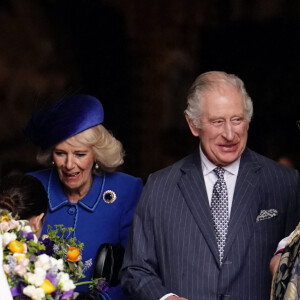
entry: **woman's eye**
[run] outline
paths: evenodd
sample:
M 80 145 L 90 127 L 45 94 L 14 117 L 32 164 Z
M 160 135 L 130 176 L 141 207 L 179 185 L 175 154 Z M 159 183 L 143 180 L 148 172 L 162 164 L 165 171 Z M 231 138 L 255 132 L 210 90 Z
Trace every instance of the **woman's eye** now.
M 55 155 L 59 156 L 63 155 L 63 152 L 59 151 L 55 151 L 55 153 L 54 151 Z
M 81 157 L 83 157 L 87 154 L 83 153 L 77 153 L 76 156 Z

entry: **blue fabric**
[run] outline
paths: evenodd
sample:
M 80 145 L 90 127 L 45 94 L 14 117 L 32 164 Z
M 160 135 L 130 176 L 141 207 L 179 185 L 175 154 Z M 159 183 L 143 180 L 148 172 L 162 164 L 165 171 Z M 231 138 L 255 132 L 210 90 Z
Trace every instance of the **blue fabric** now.
M 92 187 L 86 196 L 76 204 L 69 202 L 62 190 L 61 183 L 55 168 L 30 173 L 42 182 L 48 194 L 49 200 L 49 211 L 47 214 L 42 234 L 46 234 L 48 225 L 63 224 L 67 227 L 73 227 L 75 230 L 74 235 L 80 241 L 84 243 L 83 257 L 83 261 L 90 259 L 95 259 L 99 246 L 104 243 L 122 244 L 124 248 L 126 245 L 134 211 L 138 200 L 142 190 L 142 182 L 140 178 L 136 178 L 126 174 L 117 172 L 100 176 L 94 176 Z M 120 287 L 119 286 L 111 288 L 108 292 L 112 300 L 119 300 L 126 299 Z M 112 190 L 116 193 L 117 199 L 111 204 L 105 203 L 102 198 L 103 193 L 108 190 Z M 77 291 L 84 292 L 88 290 L 88 285 L 78 286 Z M 92 267 L 87 271 L 85 280 L 90 280 L 92 273 Z
M 92 96 L 80 94 L 64 99 L 49 109 L 41 111 L 33 115 L 29 121 L 25 130 L 25 135 L 35 144 L 39 146 L 43 149 L 49 148 L 66 139 L 87 129 L 102 123 L 104 119 L 104 113 L 102 105 L 98 99 Z

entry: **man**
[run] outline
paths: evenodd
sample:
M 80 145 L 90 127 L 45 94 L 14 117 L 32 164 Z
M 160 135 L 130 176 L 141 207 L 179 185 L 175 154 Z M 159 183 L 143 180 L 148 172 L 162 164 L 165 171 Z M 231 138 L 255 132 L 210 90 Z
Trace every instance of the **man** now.
M 269 263 L 279 240 L 294 229 L 300 216 L 299 203 L 299 176 L 297 171 L 282 166 L 252 151 L 246 147 L 248 129 L 252 114 L 252 102 L 245 89 L 243 83 L 238 77 L 222 72 L 209 72 L 201 75 L 196 79 L 190 90 L 185 115 L 192 134 L 200 139 L 199 149 L 193 154 L 167 168 L 150 175 L 136 210 L 131 236 L 126 252 L 121 277 L 122 285 L 129 299 L 138 300 L 200 300 L 232 299 L 237 300 L 266 300 L 270 297 L 271 281 Z

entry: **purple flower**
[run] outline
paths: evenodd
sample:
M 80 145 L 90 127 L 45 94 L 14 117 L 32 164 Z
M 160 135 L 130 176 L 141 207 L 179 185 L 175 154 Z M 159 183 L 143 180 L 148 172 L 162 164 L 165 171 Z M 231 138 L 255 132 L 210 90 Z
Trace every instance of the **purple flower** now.
M 22 230 L 20 230 L 20 236 L 22 237 L 26 237 L 26 232 Z
M 95 287 L 96 290 L 101 293 L 101 292 L 105 292 L 108 291 L 109 287 L 109 285 L 107 281 L 103 280 L 99 280 L 96 286 Z
M 38 260 L 37 259 L 35 255 L 33 253 L 29 258 L 30 262 L 34 262 Z
M 28 234 L 27 232 L 26 239 L 29 240 L 34 240 L 34 233 L 33 232 L 29 232 Z
M 61 299 L 62 293 L 60 290 L 58 290 L 54 291 L 55 292 L 51 295 L 54 297 L 54 300 L 60 300 Z
M 20 296 L 22 297 L 22 295 L 27 298 L 23 298 L 25 299 L 30 299 L 27 296 L 23 295 L 23 290 L 26 286 L 26 284 L 24 282 L 20 281 L 17 284 L 17 286 L 13 288 L 11 288 L 11 292 L 13 297 Z
M 47 254 L 48 256 L 52 256 L 53 252 L 54 241 L 53 241 L 48 238 L 47 238 L 42 241 L 43 245 L 44 243 L 45 249 L 45 250 L 38 251 L 38 255 L 43 254 Z
M 20 235 L 21 237 L 25 237 L 27 241 L 28 240 L 34 240 L 34 236 L 33 232 L 26 232 L 22 230 L 20 230 Z
M 47 279 L 55 286 L 58 284 L 59 280 L 60 279 L 56 278 L 56 274 L 52 273 L 54 272 L 49 271 L 46 276 L 46 280 Z
M 64 292 L 62 296 L 62 299 L 67 299 L 72 296 L 73 292 L 73 290 L 69 290 L 69 291 Z

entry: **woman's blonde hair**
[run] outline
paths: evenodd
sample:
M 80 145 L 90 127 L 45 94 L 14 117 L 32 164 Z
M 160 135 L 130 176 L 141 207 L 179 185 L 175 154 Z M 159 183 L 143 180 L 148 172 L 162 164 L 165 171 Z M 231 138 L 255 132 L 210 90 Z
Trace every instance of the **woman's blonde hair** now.
M 99 164 L 100 168 L 98 169 L 94 168 L 94 173 L 98 173 L 99 171 L 112 172 L 119 166 L 123 164 L 124 151 L 121 142 L 116 139 L 105 127 L 100 124 L 85 130 L 73 136 L 72 135 L 72 139 L 67 139 L 68 143 L 72 145 L 72 140 L 74 140 L 87 146 L 92 147 L 95 158 L 95 163 Z M 52 152 L 54 147 L 44 150 L 40 150 L 37 156 L 37 160 L 40 164 L 45 165 L 50 165 L 52 160 Z

